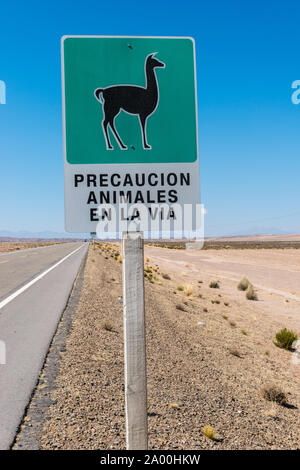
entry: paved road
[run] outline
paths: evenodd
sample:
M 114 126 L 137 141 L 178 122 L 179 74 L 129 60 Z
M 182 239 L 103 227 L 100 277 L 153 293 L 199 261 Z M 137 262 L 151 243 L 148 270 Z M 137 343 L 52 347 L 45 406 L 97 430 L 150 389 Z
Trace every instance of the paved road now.
M 0 341 L 5 342 L 0 344 L 0 449 L 6 449 L 10 447 L 34 388 L 54 333 L 69 296 L 75 278 L 84 255 L 88 247 L 88 243 L 66 243 L 0 255 Z M 6 364 L 1 364 L 1 347 L 4 343 L 6 347 Z

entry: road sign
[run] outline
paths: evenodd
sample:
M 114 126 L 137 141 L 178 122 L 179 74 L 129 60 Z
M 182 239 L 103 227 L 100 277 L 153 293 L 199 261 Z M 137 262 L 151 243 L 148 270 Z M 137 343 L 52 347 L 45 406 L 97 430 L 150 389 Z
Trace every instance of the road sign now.
M 65 210 L 66 230 L 70 232 L 84 232 L 99 231 L 99 223 L 112 219 L 107 207 L 116 209 L 116 228 L 111 232 L 124 230 L 121 220 L 130 220 L 130 213 L 123 218 L 120 203 L 124 202 L 129 205 L 140 204 L 147 208 L 152 220 L 170 217 L 170 212 L 160 210 L 160 205 L 171 209 L 171 215 L 186 204 L 194 206 L 199 203 L 199 184 L 195 55 L 194 41 L 190 38 L 144 37 L 65 36 L 62 40 L 63 109 L 65 161 Z
M 186 205 L 192 208 L 199 204 L 199 184 L 195 58 L 194 42 L 191 38 L 67 36 L 62 39 L 62 54 L 65 164 L 65 206 L 66 230 L 72 232 L 90 232 L 92 237 L 95 231 L 100 238 L 105 228 L 112 236 L 122 232 L 125 384 L 126 433 L 127 449 L 147 449 L 147 400 L 144 290 L 144 265 L 143 244 L 144 234 L 154 233 L 152 224 L 150 229 L 147 224 L 150 218 L 154 224 L 156 233 L 165 233 L 165 225 L 172 218 L 172 232 L 179 231 L 178 221 L 184 222 L 192 220 L 191 231 L 198 228 L 190 210 L 185 210 Z M 171 232 L 169 223 L 168 236 Z

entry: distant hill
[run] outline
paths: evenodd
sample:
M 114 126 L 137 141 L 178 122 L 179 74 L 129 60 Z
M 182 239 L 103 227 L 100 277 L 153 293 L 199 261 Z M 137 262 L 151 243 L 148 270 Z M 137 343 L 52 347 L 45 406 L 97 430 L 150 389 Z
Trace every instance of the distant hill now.
M 21 241 L 25 240 L 28 241 L 47 240 L 51 239 L 52 240 L 79 240 L 89 238 L 89 234 L 85 233 L 73 233 L 75 234 L 64 232 L 58 232 L 44 231 L 40 232 L 20 231 L 16 231 L 0 230 L 0 241 Z
M 300 241 L 300 234 L 258 234 L 256 235 L 242 235 L 223 237 L 211 237 L 207 238 L 207 240 L 212 241 L 214 240 L 219 241 L 233 241 L 231 242 L 238 241 L 254 241 L 252 242 L 259 241 L 288 241 L 286 242 Z

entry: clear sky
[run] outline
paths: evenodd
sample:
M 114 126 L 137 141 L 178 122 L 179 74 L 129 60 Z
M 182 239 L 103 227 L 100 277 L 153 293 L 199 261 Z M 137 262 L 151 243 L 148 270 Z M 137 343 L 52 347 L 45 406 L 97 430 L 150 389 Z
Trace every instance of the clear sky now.
M 0 54 L 0 80 L 5 81 L 7 89 L 7 104 L 0 106 L 0 230 L 64 231 L 62 131 L 61 114 L 60 36 L 67 34 L 194 36 L 196 43 L 198 91 L 201 196 L 207 210 L 206 223 L 206 236 L 255 232 L 300 232 L 300 106 L 291 103 L 291 83 L 300 78 L 300 1 L 248 1 L 154 0 L 150 2 L 115 0 L 107 3 L 100 0 L 20 1 L 12 1 L 1 3 Z

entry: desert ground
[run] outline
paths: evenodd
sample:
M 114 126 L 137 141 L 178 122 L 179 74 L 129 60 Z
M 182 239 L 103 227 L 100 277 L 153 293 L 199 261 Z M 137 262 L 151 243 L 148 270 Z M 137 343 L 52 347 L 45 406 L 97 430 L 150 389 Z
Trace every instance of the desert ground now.
M 274 343 L 275 334 L 285 326 L 300 334 L 300 249 L 257 250 L 219 250 L 189 251 L 145 246 L 145 259 L 149 448 L 154 449 L 300 449 L 300 367 L 298 355 L 288 350 L 278 348 Z M 19 449 L 28 446 L 25 436 L 34 432 L 41 449 L 125 449 L 122 293 L 120 245 L 100 243 L 90 247 L 84 274 L 82 290 L 66 343 L 60 353 L 59 369 L 55 379 L 49 371 L 51 355 L 55 347 L 55 337 L 38 385 L 13 448 Z M 237 290 L 237 285 L 243 275 L 247 276 L 255 288 L 258 300 L 247 300 L 244 291 Z M 286 396 L 283 403 L 269 401 L 264 393 L 269 387 L 275 387 Z M 41 425 L 35 433 L 36 411 L 42 401 L 44 405 Z M 204 426 L 213 428 L 213 436 L 207 437 Z M 211 281 L 218 281 L 218 287 L 210 288 Z
M 0 253 L 5 253 L 13 251 L 23 250 L 31 248 L 35 248 L 43 246 L 46 246 L 58 243 L 61 243 L 61 241 L 53 241 L 49 240 L 49 241 L 21 241 L 11 242 L 13 241 L 6 242 L 8 241 L 2 242 L 0 240 Z

